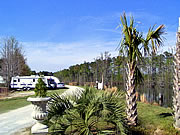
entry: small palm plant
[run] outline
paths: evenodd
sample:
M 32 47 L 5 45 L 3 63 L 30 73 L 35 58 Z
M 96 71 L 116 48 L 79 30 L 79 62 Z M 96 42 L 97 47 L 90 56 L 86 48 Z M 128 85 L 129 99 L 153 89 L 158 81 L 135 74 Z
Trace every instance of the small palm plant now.
M 45 82 L 41 79 L 43 78 L 39 78 L 37 83 L 36 84 L 34 91 L 35 92 L 35 96 L 38 97 L 46 97 L 47 93 L 47 88 Z
M 124 94 L 120 93 L 110 93 L 102 91 L 100 91 L 90 88 L 86 88 L 86 89 L 82 94 L 80 98 L 73 97 L 71 98 L 63 98 L 60 96 L 56 94 L 52 95 L 52 99 L 49 103 L 49 108 L 48 123 L 50 130 L 53 134 L 76 134 L 80 135 L 103 134 L 126 134 L 126 130 L 127 124 L 126 125 L 125 103 Z

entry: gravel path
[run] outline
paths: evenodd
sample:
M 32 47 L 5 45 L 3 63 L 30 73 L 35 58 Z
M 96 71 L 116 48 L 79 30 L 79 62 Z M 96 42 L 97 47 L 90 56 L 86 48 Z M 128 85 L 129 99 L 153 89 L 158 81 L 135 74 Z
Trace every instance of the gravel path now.
M 12 135 L 16 132 L 24 128 L 32 126 L 35 122 L 35 120 L 33 120 L 31 116 L 32 110 L 33 105 L 29 105 L 6 113 L 0 114 L 0 135 Z M 69 88 L 69 89 L 60 95 L 65 96 L 69 95 L 67 96 L 73 95 L 80 96 L 82 92 L 85 89 L 74 86 L 67 86 L 69 85 L 65 86 Z
M 34 123 L 34 121 L 31 116 L 32 110 L 32 105 L 29 105 L 15 110 L 9 111 L 11 112 L 4 113 L 0 115 L 0 135 L 10 135 L 19 130 L 22 128 L 28 127 L 33 125 Z

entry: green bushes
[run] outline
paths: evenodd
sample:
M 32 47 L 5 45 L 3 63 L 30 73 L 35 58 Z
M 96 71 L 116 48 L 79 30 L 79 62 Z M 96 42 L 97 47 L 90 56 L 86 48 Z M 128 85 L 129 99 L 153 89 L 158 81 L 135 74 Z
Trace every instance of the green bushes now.
M 36 98 L 37 97 L 46 97 L 47 93 L 47 88 L 45 82 L 41 79 L 43 78 L 39 78 L 38 80 L 38 84 L 37 82 L 34 90 Z
M 120 92 L 116 93 L 105 92 L 90 88 L 86 88 L 83 92 L 80 98 L 74 97 L 63 98 L 56 94 L 52 95 L 52 99 L 49 104 L 49 113 L 47 123 L 49 127 L 49 131 L 54 134 L 77 134 L 81 135 L 100 134 L 126 134 L 127 125 L 126 120 L 125 109 L 124 94 Z

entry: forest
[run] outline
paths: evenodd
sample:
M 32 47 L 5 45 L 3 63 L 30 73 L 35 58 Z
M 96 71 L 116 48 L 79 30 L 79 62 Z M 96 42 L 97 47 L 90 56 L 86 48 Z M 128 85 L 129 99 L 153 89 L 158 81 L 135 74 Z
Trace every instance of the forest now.
M 68 69 L 64 69 L 60 71 L 54 73 L 54 76 L 58 77 L 59 79 L 67 84 L 72 83 L 74 83 L 74 85 L 82 85 L 80 86 L 88 85 L 92 85 L 94 86 L 96 81 L 101 82 L 103 76 L 104 84 L 107 87 L 113 87 L 115 86 L 119 88 L 117 89 L 125 90 L 126 88 L 126 84 L 125 84 L 127 76 L 126 75 L 126 66 L 125 61 L 126 57 L 124 56 L 111 57 L 111 54 L 107 52 L 103 52 L 99 57 L 95 58 L 93 62 L 83 62 L 85 63 L 70 66 Z M 163 98 L 160 100 L 163 101 L 162 105 L 167 106 L 171 106 L 171 102 L 173 82 L 173 51 L 166 51 L 164 52 L 159 54 L 155 54 L 150 56 L 143 57 L 142 63 L 138 63 L 138 66 L 143 76 L 138 80 L 142 82 L 136 87 L 137 91 L 140 95 L 145 94 L 146 99 L 149 102 L 159 101 L 159 98 Z

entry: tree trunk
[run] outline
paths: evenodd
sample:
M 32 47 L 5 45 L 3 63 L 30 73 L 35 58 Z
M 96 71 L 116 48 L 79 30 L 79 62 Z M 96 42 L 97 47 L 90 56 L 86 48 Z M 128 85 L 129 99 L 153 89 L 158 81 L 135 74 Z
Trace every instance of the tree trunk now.
M 151 86 L 151 90 L 153 93 L 153 101 L 156 101 L 156 81 L 157 83 L 156 75 L 157 77 L 156 72 L 156 57 L 155 59 L 156 55 L 155 52 L 152 52 L 152 66 L 151 64 L 152 68 L 151 66 L 152 70 L 152 76 L 151 81 L 152 79 Z
M 127 107 L 127 115 L 128 123 L 129 125 L 133 125 L 133 126 L 137 124 L 137 108 L 136 97 L 135 82 L 135 69 L 136 65 L 135 62 L 130 62 L 132 63 L 127 63 L 128 68 L 127 75 L 128 78 L 127 79 L 126 87 L 127 87 L 126 97 Z
M 179 92 L 180 84 L 180 71 L 179 73 L 180 69 L 180 34 L 179 31 L 177 35 L 178 35 L 177 39 L 178 38 L 176 46 L 176 53 L 174 57 L 175 58 L 174 61 L 174 83 L 173 90 L 174 94 L 173 99 L 173 107 L 174 113 L 175 125 L 174 123 L 175 128 L 179 128 L 180 130 L 180 90 Z
M 104 78 L 102 73 L 102 82 L 101 80 L 102 86 L 102 90 L 104 90 Z

